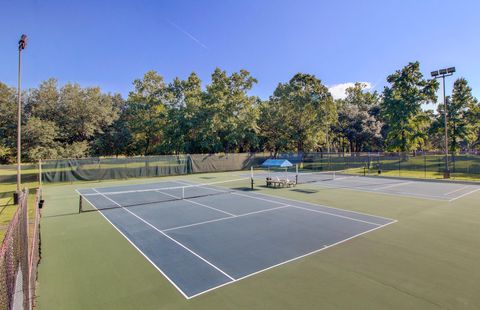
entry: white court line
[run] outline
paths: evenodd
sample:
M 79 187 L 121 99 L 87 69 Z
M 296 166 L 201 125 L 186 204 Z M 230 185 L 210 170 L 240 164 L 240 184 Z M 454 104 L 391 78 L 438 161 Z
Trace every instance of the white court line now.
M 327 188 L 333 189 L 348 190 L 363 192 L 372 193 L 397 197 L 415 198 L 419 198 L 427 200 L 436 201 L 440 201 L 447 202 L 448 200 L 442 197 L 431 195 L 426 195 L 407 192 L 391 192 L 375 191 L 375 190 L 358 187 L 348 186 L 337 186 L 333 185 L 333 186 L 326 185 L 326 183 L 315 183 L 317 186 Z
M 112 199 L 94 189 L 92 189 L 104 197 L 120 207 L 124 210 L 136 217 L 141 221 L 143 222 L 161 234 L 177 244 L 197 257 L 218 271 L 227 277 L 232 280 L 234 280 L 234 278 L 229 275 L 218 267 L 213 264 L 195 252 L 172 237 L 163 232 L 150 223 L 131 211 L 126 208 L 125 208 L 118 203 Z
M 254 195 L 260 195 L 274 198 L 279 199 L 295 202 L 295 203 L 306 204 L 318 207 L 322 207 L 341 211 L 346 212 L 373 217 L 384 219 L 390 221 L 396 221 L 393 219 L 389 218 L 357 211 L 348 210 L 325 205 L 317 204 L 305 201 L 301 201 L 289 198 L 261 193 L 256 192 L 249 195 L 238 192 L 231 192 L 231 194 L 241 195 L 254 199 L 261 199 L 259 200 L 263 199 Z M 177 183 L 186 184 L 190 184 L 183 181 L 176 181 Z M 440 200 L 445 202 L 445 199 Z M 212 188 L 212 190 L 216 190 L 214 189 Z M 397 196 L 399 195 L 395 195 L 393 196 Z M 276 202 L 279 203 L 281 202 Z
M 153 265 L 153 267 L 159 271 L 173 286 L 175 288 L 187 299 L 189 299 L 189 296 L 181 289 L 177 286 L 175 282 L 166 275 L 149 257 L 141 250 L 137 247 L 135 243 L 128 238 L 123 232 L 104 215 L 102 211 L 96 208 L 96 206 L 85 197 L 83 197 L 86 201 L 90 203 L 94 208 L 98 210 L 98 211 L 106 221 L 112 225 L 133 247 L 144 257 Z
M 480 190 L 480 187 L 478 188 L 463 194 L 454 198 L 449 200 L 449 202 L 452 202 L 453 201 L 461 198 L 471 194 Z
M 458 189 L 453 190 L 442 195 L 449 195 L 454 193 L 465 189 L 469 187 L 468 185 L 463 187 L 462 187 Z
M 300 259 L 314 254 L 325 250 L 332 247 L 348 241 L 365 234 L 369 233 L 397 222 L 396 220 L 391 222 L 371 229 L 350 237 L 348 238 L 332 244 L 324 246 L 324 247 L 302 255 L 282 262 L 257 271 L 236 279 L 233 281 L 222 284 L 199 293 L 191 296 L 187 299 L 190 299 L 201 295 L 221 287 L 231 284 L 258 274 L 274 268 Z
M 122 194 L 135 193 L 149 192 L 159 190 L 163 190 L 175 188 L 175 189 L 179 189 L 181 188 L 173 187 L 164 187 L 160 188 L 156 188 L 140 189 L 134 190 L 118 191 L 106 192 L 102 193 L 98 191 L 95 190 L 95 188 L 90 188 L 98 193 L 90 194 L 86 193 L 81 195 L 86 196 L 94 196 L 99 194 L 114 195 Z M 224 183 L 224 181 L 217 181 L 219 182 L 215 182 L 204 184 L 207 185 L 214 185 Z M 235 181 L 239 181 L 248 180 L 248 178 L 240 178 L 242 179 L 228 180 L 232 182 Z M 175 183 L 180 183 L 176 181 L 171 181 L 159 182 L 158 184 L 170 182 Z M 196 186 L 191 184 L 190 188 L 191 187 L 195 187 Z M 156 184 L 158 183 L 153 183 L 151 184 Z M 103 188 L 98 188 L 101 189 L 105 189 Z M 107 188 L 109 187 L 104 187 Z
M 377 188 L 371 189 L 374 190 L 380 190 L 394 187 L 410 184 L 414 182 L 410 181 L 408 182 L 404 182 L 392 184 L 386 186 L 382 186 Z
M 289 207 L 293 207 L 289 205 L 284 205 L 282 206 L 277 207 L 246 213 L 240 215 L 227 217 L 200 222 L 181 226 L 165 229 L 161 231 L 165 232 L 169 232 L 168 231 L 180 229 L 199 225 L 226 220 L 242 217 L 260 213 L 272 211 Z
M 190 203 L 198 205 L 226 214 L 230 216 L 236 216 L 236 215 L 219 209 L 203 204 L 187 199 L 181 199 L 180 197 L 167 193 L 163 192 L 159 190 L 155 190 L 158 192 L 172 197 L 177 199 L 186 201 Z
M 316 210 L 314 210 L 298 206 L 293 205 L 289 205 L 294 208 L 302 209 L 313 212 L 321 213 L 323 214 L 355 221 L 361 222 L 377 226 L 379 226 L 382 224 L 379 224 L 362 220 L 350 217 L 337 214 L 324 211 Z M 283 204 L 280 202 L 263 198 L 255 197 L 255 199 L 262 200 L 278 204 Z M 239 193 L 231 193 L 233 194 L 253 198 L 252 196 L 246 195 Z
M 371 232 L 397 222 L 397 220 L 387 218 L 368 214 L 331 207 L 323 206 L 327 208 L 337 209 L 343 211 L 366 215 L 379 218 L 390 220 L 390 222 L 376 227 L 345 239 L 329 245 L 324 246 L 324 247 L 302 255 L 293 258 L 257 271 L 236 279 L 231 278 L 233 280 L 193 295 L 188 296 L 157 266 L 127 237 L 100 211 L 101 215 L 128 241 L 169 281 L 186 299 L 191 299 L 216 289 L 256 275 L 263 272 L 290 262 L 309 256 L 353 239 L 360 236 Z M 284 205 L 279 207 L 265 210 L 256 211 L 256 213 L 271 211 L 275 209 L 294 207 L 290 205 Z M 273 196 L 266 194 L 262 194 L 258 193 L 258 194 L 292 201 L 299 202 L 295 200 L 286 198 Z M 121 207 L 147 224 L 151 226 L 152 225 L 125 208 Z M 254 199 L 260 199 L 262 198 L 246 195 L 242 195 Z M 321 206 L 316 204 L 305 202 L 300 202 L 315 206 Z M 116 202 L 105 196 L 105 197 L 118 205 Z M 94 207 L 96 206 L 84 197 Z M 177 243 L 181 245 L 180 243 L 173 239 Z M 313 211 L 309 209 L 305 208 L 306 210 Z M 230 218 L 222 218 L 226 220 Z M 158 231 L 154 226 L 153 228 Z M 274 203 L 280 203 L 279 201 Z M 238 217 L 244 215 L 239 215 Z

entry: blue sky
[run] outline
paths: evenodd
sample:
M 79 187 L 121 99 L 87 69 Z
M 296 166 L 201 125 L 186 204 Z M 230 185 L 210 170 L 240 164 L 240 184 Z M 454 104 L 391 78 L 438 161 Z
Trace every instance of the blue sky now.
M 286 82 L 297 72 L 313 73 L 339 97 L 343 84 L 358 81 L 371 83 L 375 90 L 382 91 L 387 75 L 411 61 L 418 60 L 425 75 L 437 68 L 456 66 L 456 77 L 464 76 L 473 88 L 475 96 L 480 97 L 480 1 L 391 0 L 373 1 L 255 1 L 251 0 L 193 1 L 114 1 L 0 0 L 0 81 L 16 86 L 17 42 L 20 35 L 25 32 L 29 37 L 29 44 L 24 52 L 24 87 L 33 87 L 49 77 L 55 77 L 62 83 L 77 82 L 84 86 L 100 86 L 104 91 L 121 93 L 125 97 L 132 88 L 132 81 L 143 76 L 147 70 L 156 70 L 169 82 L 175 77 L 185 78 L 194 70 L 206 84 L 216 66 L 231 72 L 244 68 L 260 81 L 250 93 L 267 99 L 279 82 Z M 453 82 L 451 77 L 448 81 L 450 87 Z

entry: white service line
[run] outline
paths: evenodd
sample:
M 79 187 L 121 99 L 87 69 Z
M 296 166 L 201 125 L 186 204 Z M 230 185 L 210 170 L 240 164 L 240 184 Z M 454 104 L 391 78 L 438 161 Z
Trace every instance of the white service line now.
M 364 223 L 376 226 L 382 226 L 382 224 L 375 223 L 363 220 L 353 218 L 336 214 L 318 210 L 311 209 L 303 207 L 297 206 L 291 206 L 294 208 L 300 209 L 308 211 L 313 212 L 324 214 L 337 217 L 346 219 L 350 220 Z
M 310 209 L 294 205 L 289 205 L 294 208 L 302 209 L 313 212 L 321 213 L 323 214 L 355 221 L 361 222 L 377 226 L 382 225 L 380 224 L 379 224 L 362 220 L 350 217 L 337 214 L 324 211 Z M 281 204 L 283 203 L 276 201 L 273 200 L 256 197 L 251 197 L 253 196 L 246 195 L 239 193 L 233 193 L 233 194 L 242 196 L 249 197 L 274 203 Z M 348 213 L 349 211 L 344 210 Z
M 176 183 L 177 183 L 189 186 L 196 186 L 198 185 L 199 188 L 206 188 L 214 191 L 221 192 L 226 192 L 223 190 L 217 189 L 210 187 L 206 187 L 210 185 L 208 184 L 206 184 L 203 186 L 200 184 L 196 184 L 192 182 L 193 184 L 181 181 L 176 181 Z M 218 185 L 221 182 L 217 182 Z
M 463 194 L 454 198 L 449 200 L 449 202 L 452 202 L 453 201 L 461 198 L 471 194 L 480 190 L 480 187 L 478 188 Z
M 277 207 L 246 213 L 240 215 L 232 216 L 216 219 L 186 225 L 170 228 L 162 230 L 164 232 L 168 232 L 168 231 L 180 229 L 199 225 L 226 220 L 242 217 L 260 213 L 268 212 L 272 211 L 289 207 L 293 207 L 290 205 L 285 205 Z
M 279 199 L 281 199 L 298 203 L 312 205 L 312 206 L 321 207 L 352 213 L 368 216 L 375 217 L 391 221 L 397 221 L 394 219 L 370 214 L 357 211 L 353 211 L 334 207 L 318 204 L 313 203 L 305 201 L 301 201 L 284 197 L 271 195 L 263 193 L 253 193 L 256 195 L 260 195 L 274 198 Z M 261 199 L 261 198 L 244 194 L 242 195 L 244 196 L 256 199 Z M 231 194 L 241 194 L 235 192 Z
M 181 289 L 177 286 L 175 282 L 171 279 L 153 262 L 143 251 L 139 249 L 135 243 L 131 240 L 114 224 L 104 215 L 102 211 L 97 208 L 96 207 L 96 206 L 85 197 L 83 197 L 86 201 L 92 205 L 102 216 L 105 220 L 113 226 L 127 241 L 149 262 L 153 265 L 153 267 L 159 271 L 173 286 L 175 288 L 187 299 L 189 299 L 189 296 Z
M 172 237 L 160 230 L 156 227 L 133 212 L 122 206 L 118 203 L 112 199 L 105 195 L 93 189 L 95 191 L 104 197 L 120 207 L 140 220 L 164 236 L 180 246 L 200 259 L 221 273 L 227 277 L 232 280 L 234 280 L 234 278 L 229 275 L 218 267 L 213 264 L 195 252 Z
M 317 186 L 331 189 L 348 190 L 356 191 L 360 192 L 373 193 L 390 196 L 398 197 L 415 198 L 419 198 L 427 200 L 436 201 L 442 201 L 447 202 L 448 200 L 442 197 L 429 195 L 418 194 L 406 192 L 387 192 L 377 191 L 372 189 L 368 189 L 360 187 L 350 186 L 342 186 L 328 185 L 325 183 L 315 183 Z
M 316 212 L 348 219 L 378 226 L 383 224 L 374 223 L 367 221 L 361 220 L 346 216 L 339 215 L 337 214 L 324 211 L 316 210 L 309 209 L 294 205 L 289 205 L 294 208 L 304 209 L 309 211 Z M 306 203 L 314 206 L 327 208 L 334 209 L 341 211 L 348 212 L 374 217 L 390 220 L 392 221 L 393 219 L 386 218 L 379 216 L 367 214 L 364 213 L 347 210 L 327 206 L 312 204 L 312 203 L 296 201 L 299 203 Z M 231 194 L 247 197 L 249 198 L 261 200 L 274 203 L 279 204 L 285 205 L 282 202 L 253 196 L 244 194 L 237 192 L 231 192 Z M 292 201 L 295 201 L 295 200 L 285 198 L 281 197 L 277 197 L 280 199 L 284 199 Z M 181 181 L 177 183 L 190 184 Z M 266 194 L 262 195 L 270 196 Z M 257 193 L 260 194 L 262 193 Z
M 230 216 L 235 216 L 235 214 L 230 213 L 213 207 L 203 204 L 187 199 L 183 199 L 183 200 L 193 204 L 199 205 L 219 212 L 226 214 Z M 182 200 L 180 197 L 167 193 L 163 192 L 159 190 L 155 190 L 158 192 L 172 197 L 177 199 Z
M 469 187 L 468 185 L 466 186 L 464 186 L 462 187 L 451 191 L 443 194 L 444 195 L 446 196 L 447 195 L 453 194 L 454 193 L 465 189 Z
M 386 186 L 382 186 L 377 188 L 373 188 L 372 190 L 381 190 L 390 188 L 394 187 L 401 186 L 413 183 L 414 182 L 410 181 L 408 182 L 404 182 L 392 184 Z
M 335 177 L 332 181 L 347 179 L 352 178 L 356 178 L 359 176 L 347 176 L 345 177 Z

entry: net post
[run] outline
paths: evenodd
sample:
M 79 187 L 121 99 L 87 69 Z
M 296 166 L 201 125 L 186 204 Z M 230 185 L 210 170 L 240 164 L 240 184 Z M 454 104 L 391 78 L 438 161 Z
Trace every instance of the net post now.
M 184 199 L 185 199 L 185 187 L 182 187 L 182 194 L 181 198 Z
M 253 174 L 254 170 L 253 171 L 253 166 L 251 166 L 251 179 L 250 177 L 251 183 L 251 190 L 255 189 L 254 188 L 254 178 Z
M 42 191 L 43 187 L 42 170 L 42 161 L 43 160 L 39 159 L 39 167 L 38 171 L 39 175 L 39 181 L 40 199 L 42 199 L 42 193 L 43 195 Z
M 296 171 L 295 178 L 295 183 L 298 184 L 298 177 L 299 171 L 299 167 L 298 162 L 295 166 L 295 173 Z
M 82 197 L 83 196 L 79 195 L 79 213 L 83 212 L 82 211 L 82 201 L 83 203 Z

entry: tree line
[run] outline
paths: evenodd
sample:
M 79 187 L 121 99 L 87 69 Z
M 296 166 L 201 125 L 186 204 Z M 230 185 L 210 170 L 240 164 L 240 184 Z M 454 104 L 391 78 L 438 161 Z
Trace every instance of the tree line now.
M 439 87 L 437 80 L 428 80 L 421 74 L 419 62 L 412 62 L 388 76 L 383 92 L 369 92 L 364 84 L 358 83 L 347 89 L 345 99 L 334 99 L 320 79 L 310 74 L 298 73 L 287 82 L 279 84 L 267 101 L 248 94 L 257 81 L 246 69 L 230 74 L 218 68 L 212 73 L 210 83 L 204 87 L 199 77 L 194 72 L 184 80 L 176 78 L 168 84 L 156 71 L 149 71 L 140 79 L 133 81 L 133 89 L 125 100 L 120 94 L 103 93 L 99 87 L 83 87 L 72 82 L 60 87 L 55 79 L 44 81 L 37 88 L 29 89 L 22 94 L 22 150 L 24 158 L 28 160 L 101 156 L 270 151 L 274 154 L 285 151 L 333 151 L 342 152 L 440 150 L 444 148 L 443 136 L 444 132 L 443 104 L 438 104 L 437 111 L 421 109 L 423 104 L 437 101 L 436 93 Z M 452 96 L 447 97 L 449 144 L 450 151 L 480 148 L 480 103 L 472 95 L 472 90 L 463 77 L 454 81 Z M 0 162 L 15 162 L 16 144 L 16 90 L 0 82 Z

